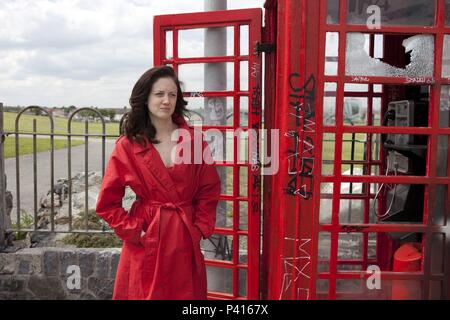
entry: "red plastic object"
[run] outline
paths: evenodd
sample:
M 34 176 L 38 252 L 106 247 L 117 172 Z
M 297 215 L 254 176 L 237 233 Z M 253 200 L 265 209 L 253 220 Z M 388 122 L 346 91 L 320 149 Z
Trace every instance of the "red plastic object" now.
M 394 256 L 393 271 L 398 272 L 413 272 L 421 270 L 422 255 L 420 251 L 420 243 L 405 243 L 395 252 Z M 392 300 L 413 300 L 420 299 L 421 294 L 420 289 L 420 283 L 407 280 L 392 280 Z
M 421 259 L 422 255 L 419 249 L 420 244 L 414 243 L 408 243 L 403 245 L 395 252 L 394 257 L 394 262 L 393 271 L 401 272 L 414 271 L 420 271 Z

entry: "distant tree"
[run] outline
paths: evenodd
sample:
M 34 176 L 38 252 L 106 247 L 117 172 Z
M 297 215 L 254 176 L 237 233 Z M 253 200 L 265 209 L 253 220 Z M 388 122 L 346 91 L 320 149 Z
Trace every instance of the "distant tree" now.
M 108 114 L 108 118 L 109 116 L 110 121 L 114 121 L 114 119 L 116 115 L 116 111 L 113 109 L 109 109 Z
M 109 110 L 107 109 L 97 109 L 100 114 L 101 114 L 104 119 L 107 118 L 105 119 L 109 118 Z
M 97 113 L 93 110 L 82 110 L 79 114 L 85 119 L 89 120 L 90 119 L 94 120 L 92 119 L 98 118 L 98 117 Z M 91 108 L 93 108 L 92 106 Z
M 42 110 L 38 108 L 34 108 L 32 109 L 34 114 L 34 115 L 38 116 L 42 115 Z
M 68 107 L 63 106 L 62 109 L 63 110 L 65 115 L 69 115 L 70 114 L 77 109 L 76 108 L 76 107 L 72 105 Z

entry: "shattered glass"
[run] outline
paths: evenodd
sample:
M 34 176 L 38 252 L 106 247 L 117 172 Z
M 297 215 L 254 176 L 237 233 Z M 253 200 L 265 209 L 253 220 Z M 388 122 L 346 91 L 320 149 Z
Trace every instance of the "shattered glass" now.
M 404 40 L 402 44 L 405 48 L 405 53 L 410 53 L 411 61 L 405 68 L 399 68 L 388 64 L 376 58 L 371 57 L 368 53 L 367 46 L 368 39 L 363 33 L 347 33 L 346 60 L 346 75 L 357 76 L 374 76 L 397 77 L 430 77 L 433 75 L 434 61 L 434 35 L 415 35 Z
M 442 77 L 449 77 L 450 79 L 450 35 L 445 35 L 444 38 L 443 54 L 443 58 L 442 63 L 443 63 L 442 70 Z
M 411 37 L 404 40 L 402 45 L 405 47 L 405 52 L 410 53 L 411 59 L 411 63 L 406 66 L 406 72 L 408 77 L 432 77 L 434 68 L 434 35 L 416 35 Z
M 370 56 L 367 49 L 368 38 L 362 33 L 347 33 L 346 52 L 346 75 L 371 76 L 375 76 L 398 77 L 405 76 L 405 70 L 390 65 Z

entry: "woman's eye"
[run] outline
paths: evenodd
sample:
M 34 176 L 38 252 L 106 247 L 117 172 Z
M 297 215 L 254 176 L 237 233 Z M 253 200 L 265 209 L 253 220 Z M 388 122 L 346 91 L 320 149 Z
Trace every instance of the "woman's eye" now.
M 176 97 L 178 95 L 174 94 L 170 94 L 171 97 Z

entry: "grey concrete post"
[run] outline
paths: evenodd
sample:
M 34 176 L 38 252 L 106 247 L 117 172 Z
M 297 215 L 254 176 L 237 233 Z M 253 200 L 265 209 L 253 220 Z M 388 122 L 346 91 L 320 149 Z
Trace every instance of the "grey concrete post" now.
M 227 37 L 226 28 L 209 28 L 205 30 L 204 44 L 204 53 L 205 57 L 212 56 L 223 56 L 227 54 Z M 226 63 L 211 63 L 205 64 L 204 75 L 204 85 L 205 91 L 225 91 L 227 88 L 227 72 Z M 225 125 L 227 112 L 226 98 L 205 98 L 204 103 L 205 114 L 204 125 Z M 232 279 L 227 279 L 226 270 L 217 268 L 213 269 L 208 269 L 208 289 L 214 291 L 231 290 Z M 226 159 L 225 151 L 226 141 L 226 136 L 217 137 L 213 134 L 205 137 L 211 142 L 214 155 L 218 159 Z M 222 239 L 212 239 L 213 243 L 207 242 L 202 246 L 205 251 L 205 258 L 221 258 L 215 257 L 215 253 L 216 248 L 226 242 L 226 238 Z M 227 0 L 204 0 L 204 11 L 210 11 L 227 10 Z M 216 226 L 221 227 L 226 227 L 226 206 L 219 203 Z M 226 171 L 220 174 L 222 185 L 226 185 Z M 218 141 L 224 141 L 223 146 L 214 147 L 214 143 Z

